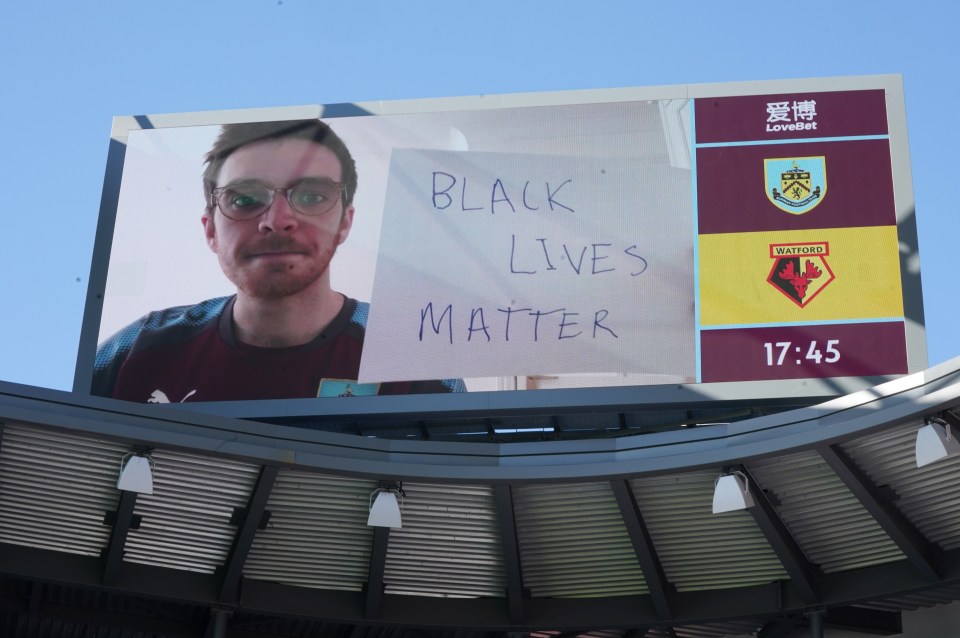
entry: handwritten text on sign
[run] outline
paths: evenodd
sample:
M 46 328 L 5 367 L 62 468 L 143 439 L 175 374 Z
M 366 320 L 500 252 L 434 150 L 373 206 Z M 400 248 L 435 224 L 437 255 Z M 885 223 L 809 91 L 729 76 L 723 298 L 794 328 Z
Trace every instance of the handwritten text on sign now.
M 361 381 L 596 372 L 638 372 L 687 378 L 693 375 L 693 305 L 688 172 L 634 160 L 444 151 L 396 150 L 392 157 L 373 294 L 360 372 Z

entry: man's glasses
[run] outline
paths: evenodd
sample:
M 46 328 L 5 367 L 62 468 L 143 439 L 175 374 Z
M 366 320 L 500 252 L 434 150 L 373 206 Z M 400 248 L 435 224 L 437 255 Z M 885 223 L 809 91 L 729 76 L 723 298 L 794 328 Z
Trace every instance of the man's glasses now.
M 293 210 L 305 216 L 320 216 L 333 209 L 342 196 L 343 186 L 340 182 L 318 179 L 306 179 L 286 188 L 275 188 L 256 182 L 248 182 L 212 189 L 212 198 L 225 216 L 236 221 L 243 221 L 255 218 L 266 212 L 273 203 L 276 193 L 282 193 Z

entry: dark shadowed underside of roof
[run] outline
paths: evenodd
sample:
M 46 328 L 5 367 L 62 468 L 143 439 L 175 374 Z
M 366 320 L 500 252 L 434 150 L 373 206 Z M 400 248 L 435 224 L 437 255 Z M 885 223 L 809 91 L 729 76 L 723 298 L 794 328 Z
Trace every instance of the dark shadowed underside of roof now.
M 319 636 L 351 638 L 656 637 L 786 636 L 819 612 L 825 625 L 889 634 L 899 631 L 901 612 L 960 600 L 960 459 L 952 457 L 918 470 L 913 454 L 917 429 L 932 415 L 955 424 L 960 413 L 960 362 L 811 407 L 717 406 L 698 412 L 674 406 L 604 412 L 420 418 L 401 414 L 393 421 L 319 421 L 297 428 L 140 406 L 3 384 L 0 391 L 0 635 L 116 638 Z M 366 526 L 370 495 L 381 480 L 401 480 L 405 494 L 402 530 Z M 123 455 L 138 447 L 149 449 L 156 465 L 153 496 L 116 491 L 117 472 Z M 744 472 L 757 505 L 748 510 L 711 514 L 714 480 L 731 466 Z

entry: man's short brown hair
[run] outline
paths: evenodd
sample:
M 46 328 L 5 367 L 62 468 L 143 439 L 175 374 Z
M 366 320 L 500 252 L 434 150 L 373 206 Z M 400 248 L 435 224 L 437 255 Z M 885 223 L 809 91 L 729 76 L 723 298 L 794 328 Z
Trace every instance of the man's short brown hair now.
M 211 149 L 205 156 L 205 168 L 203 174 L 203 187 L 208 212 L 212 206 L 212 190 L 217 187 L 216 182 L 223 164 L 230 155 L 241 147 L 261 141 L 291 138 L 309 140 L 327 148 L 335 154 L 341 165 L 341 181 L 343 185 L 343 206 L 347 207 L 351 205 L 356 191 L 358 178 L 354 160 L 349 150 L 339 136 L 325 123 L 317 119 L 304 120 L 240 123 L 223 125 L 220 132 Z

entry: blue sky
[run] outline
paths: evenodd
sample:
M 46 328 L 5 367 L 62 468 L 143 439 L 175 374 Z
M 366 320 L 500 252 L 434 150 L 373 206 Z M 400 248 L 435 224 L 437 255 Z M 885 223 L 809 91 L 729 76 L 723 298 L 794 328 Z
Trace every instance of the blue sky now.
M 72 382 L 112 116 L 306 104 L 769 79 L 899 73 L 904 79 L 923 279 L 930 365 L 960 355 L 960 335 L 955 328 L 956 238 L 960 235 L 954 149 L 960 148 L 958 4 L 946 0 L 905 2 L 618 2 L 601 0 L 589 3 L 360 1 L 339 3 L 302 0 L 75 2 L 4 3 L 0 58 L 0 133 L 5 144 L 2 177 L 6 240 L 0 255 L 0 283 L 6 303 L 0 317 L 0 380 L 69 390 Z

